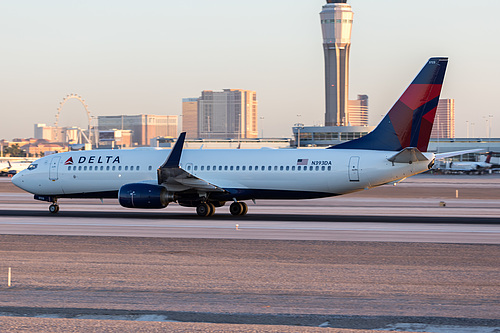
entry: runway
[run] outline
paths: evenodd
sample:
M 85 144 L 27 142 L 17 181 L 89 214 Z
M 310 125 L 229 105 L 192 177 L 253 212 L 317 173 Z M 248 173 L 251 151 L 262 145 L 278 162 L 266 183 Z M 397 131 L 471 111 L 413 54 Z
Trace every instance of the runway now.
M 118 236 L 204 238 L 301 240 L 421 242 L 500 244 L 500 198 L 500 179 L 497 175 L 489 176 L 423 176 L 412 178 L 396 186 L 386 186 L 345 196 L 313 200 L 285 201 L 258 201 L 254 204 L 250 202 L 248 215 L 241 217 L 230 216 L 227 206 L 218 208 L 215 216 L 208 218 L 199 218 L 192 209 L 173 204 L 162 210 L 135 210 L 121 207 L 116 200 L 89 200 L 60 199 L 61 211 L 57 214 L 50 214 L 47 209 L 48 203 L 33 200 L 31 195 L 18 190 L 5 180 L 0 181 L 0 234 Z

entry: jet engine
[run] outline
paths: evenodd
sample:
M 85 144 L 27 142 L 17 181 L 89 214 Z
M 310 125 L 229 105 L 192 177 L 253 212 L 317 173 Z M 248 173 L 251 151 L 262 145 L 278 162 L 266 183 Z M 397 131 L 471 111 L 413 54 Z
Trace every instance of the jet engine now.
M 157 185 L 139 183 L 125 184 L 119 189 L 118 197 L 120 205 L 129 208 L 165 208 L 170 202 L 175 201 L 174 194 L 167 191 L 165 187 Z

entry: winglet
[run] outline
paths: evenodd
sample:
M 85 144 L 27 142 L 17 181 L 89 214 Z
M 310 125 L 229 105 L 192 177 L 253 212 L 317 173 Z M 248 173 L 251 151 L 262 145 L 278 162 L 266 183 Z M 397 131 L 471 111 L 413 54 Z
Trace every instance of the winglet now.
M 185 140 L 186 132 L 181 132 L 174 146 L 171 151 L 169 156 L 164 164 L 160 167 L 161 169 L 166 168 L 178 168 L 182 152 L 183 146 Z

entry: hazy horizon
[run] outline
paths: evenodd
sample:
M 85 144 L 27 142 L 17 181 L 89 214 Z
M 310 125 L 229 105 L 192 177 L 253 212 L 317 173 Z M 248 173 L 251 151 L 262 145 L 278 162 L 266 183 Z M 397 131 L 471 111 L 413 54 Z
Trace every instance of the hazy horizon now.
M 299 121 L 307 125 L 318 125 L 324 122 L 324 64 L 319 13 L 326 0 L 302 1 L 257 1 L 247 3 L 224 0 L 179 2 L 167 1 L 148 1 L 139 3 L 130 1 L 51 1 L 41 2 L 31 0 L 20 2 L 0 2 L 0 31 L 2 56 L 0 86 L 0 107 L 3 117 L 0 127 L 0 139 L 32 137 L 34 123 L 53 124 L 59 104 L 66 95 L 76 92 L 85 99 L 93 116 L 146 113 L 180 115 L 182 98 L 198 97 L 202 90 L 220 90 L 227 88 L 255 90 L 258 98 L 259 130 L 266 137 L 291 137 L 291 126 Z M 494 41 L 500 30 L 496 15 L 500 10 L 500 2 L 489 0 L 473 3 L 463 0 L 450 0 L 409 2 L 348 0 L 354 12 L 350 74 L 350 100 L 363 93 L 369 96 L 370 125 L 375 125 L 390 108 L 428 59 L 433 56 L 449 56 L 449 64 L 441 98 L 454 98 L 456 106 L 456 137 L 466 137 L 466 120 L 472 124 L 470 136 L 486 137 L 486 119 L 492 114 L 492 137 L 500 137 L 500 114 L 494 101 L 500 69 L 500 43 Z M 87 127 L 85 110 L 77 100 L 71 100 L 63 107 L 59 124 Z

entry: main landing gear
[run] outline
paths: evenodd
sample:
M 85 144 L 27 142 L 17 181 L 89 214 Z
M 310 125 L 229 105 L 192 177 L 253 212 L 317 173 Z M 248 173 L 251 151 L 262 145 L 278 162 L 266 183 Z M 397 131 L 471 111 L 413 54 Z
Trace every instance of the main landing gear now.
M 248 213 L 248 207 L 246 203 L 242 202 L 233 202 L 230 206 L 230 213 L 234 216 L 238 216 L 238 215 L 242 216 Z
M 213 216 L 215 212 L 215 207 L 212 203 L 208 202 L 204 202 L 204 203 L 199 204 L 196 209 L 197 215 L 201 217 L 206 217 Z
M 213 216 L 215 212 L 215 205 L 210 202 L 204 202 L 199 204 L 196 208 L 196 212 L 198 216 L 202 217 L 206 217 Z M 236 216 L 240 216 L 245 215 L 248 211 L 248 207 L 246 203 L 242 202 L 233 202 L 230 206 L 229 210 L 232 215 Z

